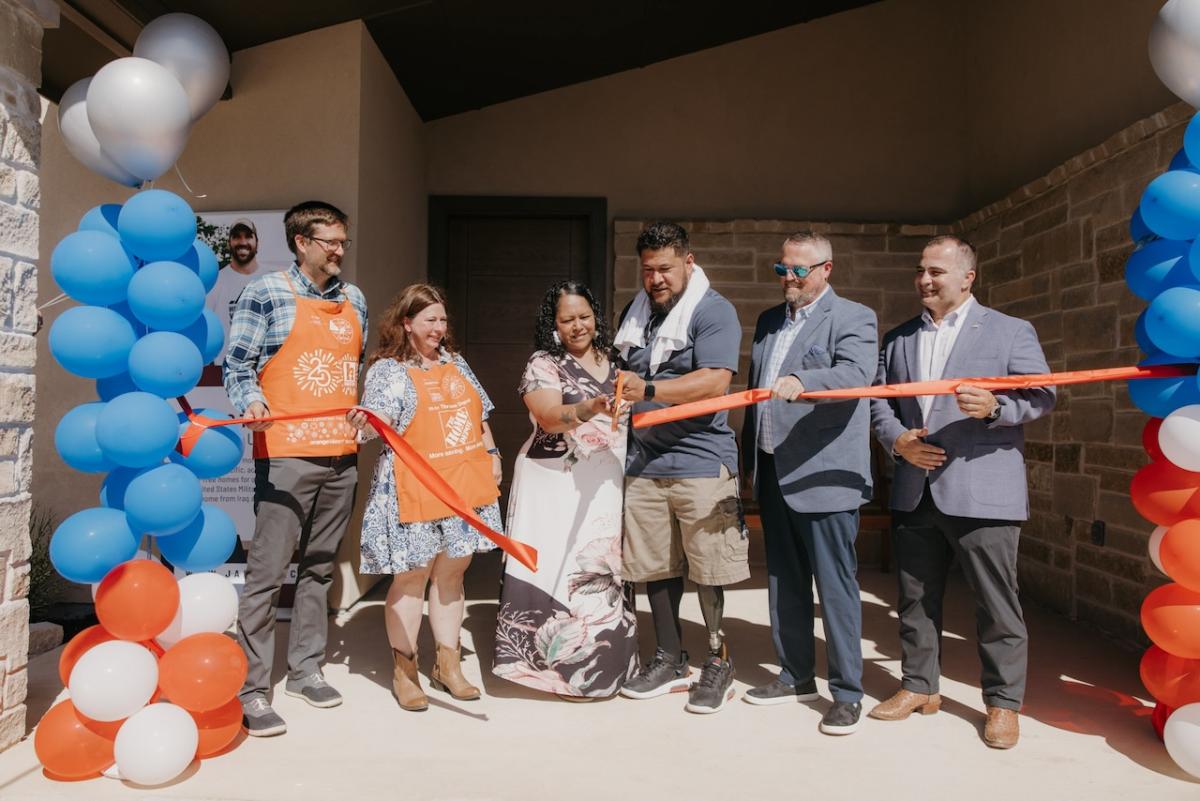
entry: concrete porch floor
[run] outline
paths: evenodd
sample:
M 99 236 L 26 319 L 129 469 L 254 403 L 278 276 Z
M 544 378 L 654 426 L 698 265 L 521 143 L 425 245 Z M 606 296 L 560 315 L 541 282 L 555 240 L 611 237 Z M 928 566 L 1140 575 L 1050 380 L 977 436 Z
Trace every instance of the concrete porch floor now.
M 573 799 L 648 798 L 825 799 L 1062 799 L 1195 798 L 1199 785 L 1175 766 L 1151 730 L 1149 700 L 1137 677 L 1138 654 L 1119 649 L 1096 634 L 1031 605 L 1025 608 L 1032 641 L 1029 683 L 1019 747 L 1002 753 L 984 746 L 971 599 L 961 580 L 952 583 L 947 603 L 942 713 L 893 724 L 865 719 L 859 733 L 843 738 L 824 737 L 816 728 L 827 701 L 757 708 L 739 700 L 745 689 L 770 679 L 774 671 L 763 568 L 752 580 L 727 593 L 727 629 L 739 697 L 715 716 L 686 714 L 680 694 L 640 702 L 619 698 L 588 704 L 569 704 L 483 674 L 484 699 L 462 703 L 434 691 L 426 713 L 403 713 L 389 692 L 391 664 L 382 621 L 382 587 L 332 622 L 326 677 L 346 695 L 342 707 L 321 711 L 277 692 L 276 707 L 290 728 L 282 738 L 244 739 L 231 753 L 193 765 L 180 781 L 147 791 L 108 778 L 64 784 L 44 778 L 29 738 L 0 756 L 0 797 L 7 801 L 128 798 L 217 799 Z M 899 663 L 896 621 L 887 603 L 894 597 L 893 575 L 862 569 L 866 707 L 896 689 Z M 464 629 L 465 672 L 472 681 L 481 679 L 479 654 L 490 663 L 499 561 L 493 554 L 476 560 L 468 577 L 469 604 Z M 58 682 L 56 650 L 30 662 L 29 727 L 65 692 Z M 685 643 L 695 654 L 703 650 L 703 627 L 693 591 L 684 599 Z M 422 660 L 425 686 L 433 649 L 426 626 Z M 824 694 L 824 654 L 818 653 L 818 682 Z M 640 624 L 650 625 L 643 597 L 639 597 Z

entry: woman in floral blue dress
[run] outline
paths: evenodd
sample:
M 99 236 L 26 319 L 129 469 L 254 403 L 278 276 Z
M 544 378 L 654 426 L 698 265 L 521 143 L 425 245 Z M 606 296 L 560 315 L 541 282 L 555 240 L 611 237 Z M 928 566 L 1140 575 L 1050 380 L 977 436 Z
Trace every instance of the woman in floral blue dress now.
M 433 687 L 446 690 L 459 700 L 477 700 L 480 691 L 466 681 L 461 671 L 459 641 L 465 601 L 462 579 L 473 554 L 492 550 L 495 546 L 437 500 L 406 470 L 397 467 L 392 450 L 385 448 L 379 457 L 364 515 L 361 543 L 361 573 L 395 575 L 385 605 L 385 622 L 394 662 L 393 689 L 402 708 L 417 712 L 429 706 L 417 673 L 417 636 L 423 616 L 427 585 L 430 624 L 438 648 L 431 679 Z M 445 295 L 435 287 L 420 283 L 406 288 L 387 309 L 380 330 L 380 344 L 369 363 L 361 405 L 379 415 L 432 463 L 495 532 L 503 530 L 497 500 L 501 461 L 486 420 L 494 407 L 464 359 L 456 353 L 447 318 Z M 368 437 L 372 431 L 361 413 L 349 417 Z
M 517 459 L 509 504 L 510 535 L 539 550 L 539 569 L 535 574 L 514 560 L 507 560 L 497 625 L 494 673 L 511 681 L 574 701 L 614 695 L 637 664 L 635 612 L 621 577 L 621 536 L 626 425 L 612 426 L 610 405 L 617 371 L 610 359 L 611 341 L 600 307 L 585 285 L 568 281 L 552 286 L 543 300 L 535 331 L 535 353 L 530 357 L 519 389 L 535 427 Z

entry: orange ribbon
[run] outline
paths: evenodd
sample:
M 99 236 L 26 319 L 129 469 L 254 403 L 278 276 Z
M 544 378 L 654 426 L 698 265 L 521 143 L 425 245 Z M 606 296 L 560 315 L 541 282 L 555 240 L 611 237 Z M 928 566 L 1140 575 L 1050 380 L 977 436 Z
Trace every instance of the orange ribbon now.
M 348 407 L 322 410 L 318 413 L 281 414 L 258 418 L 245 418 L 218 420 L 195 413 L 186 399 L 181 397 L 177 400 L 190 423 L 181 436 L 177 449 L 186 457 L 195 445 L 200 435 L 208 428 L 257 422 L 278 421 L 343 416 L 353 409 L 363 412 L 376 432 L 407 468 L 441 501 L 485 537 L 532 571 L 536 572 L 538 553 L 533 547 L 500 534 L 489 527 L 431 465 L 388 424 L 371 411 L 360 407 Z
M 798 399 L 838 399 L 893 398 L 954 394 L 958 387 L 966 385 L 991 391 L 1015 390 L 1046 386 L 1056 386 L 1118 380 L 1177 377 L 1195 374 L 1195 365 L 1163 366 L 1140 366 L 996 377 L 956 378 L 906 383 L 803 392 Z M 771 389 L 759 388 L 633 415 L 633 427 L 638 429 L 741 407 L 764 401 L 771 397 Z

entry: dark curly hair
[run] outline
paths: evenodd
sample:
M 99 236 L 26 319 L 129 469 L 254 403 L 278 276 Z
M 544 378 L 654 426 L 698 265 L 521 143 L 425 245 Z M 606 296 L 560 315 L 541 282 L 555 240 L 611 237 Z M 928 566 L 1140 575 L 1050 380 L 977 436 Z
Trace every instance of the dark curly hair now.
M 565 346 L 555 338 L 558 301 L 561 297 L 572 295 L 581 297 L 587 301 L 593 313 L 595 321 L 595 333 L 592 345 L 593 352 L 598 356 L 613 357 L 612 337 L 607 319 L 604 314 L 601 305 L 587 286 L 580 281 L 566 280 L 555 283 L 547 290 L 539 307 L 535 323 L 534 340 L 535 350 L 545 351 L 555 356 L 561 357 L 566 354 Z
M 671 247 L 676 256 L 685 257 L 690 250 L 690 245 L 688 233 L 683 227 L 673 222 L 665 221 L 654 221 L 640 233 L 635 247 L 639 256 L 646 250 L 660 250 Z

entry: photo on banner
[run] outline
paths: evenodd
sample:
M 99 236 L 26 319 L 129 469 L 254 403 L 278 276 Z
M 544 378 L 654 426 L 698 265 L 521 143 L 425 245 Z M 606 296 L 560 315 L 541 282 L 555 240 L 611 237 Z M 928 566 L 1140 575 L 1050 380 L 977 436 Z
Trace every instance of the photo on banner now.
M 198 235 L 216 254 L 220 268 L 216 282 L 206 299 L 206 306 L 216 314 L 222 325 L 227 346 L 232 313 L 242 289 L 251 281 L 268 273 L 287 269 L 295 260 L 287 247 L 284 226 L 284 210 L 202 212 L 197 215 Z M 243 429 L 246 446 L 239 466 L 224 476 L 203 482 L 203 500 L 224 510 L 233 519 L 238 535 L 238 542 L 228 562 L 214 570 L 230 579 L 239 592 L 244 585 L 247 551 L 254 534 L 253 488 L 254 478 L 251 433 Z M 223 347 L 213 364 L 206 366 L 199 384 L 187 397 L 194 409 L 236 414 L 224 391 L 221 366 L 227 349 Z M 280 602 L 280 609 L 291 608 L 298 562 L 294 555 L 288 570 Z

